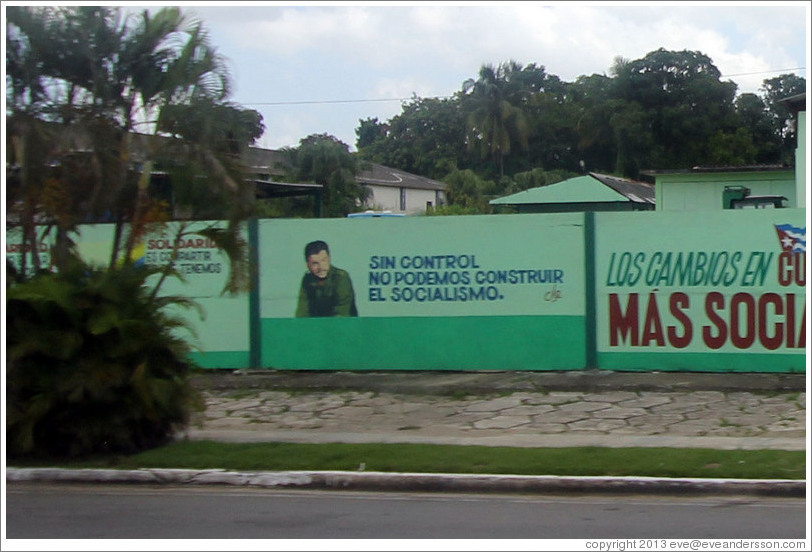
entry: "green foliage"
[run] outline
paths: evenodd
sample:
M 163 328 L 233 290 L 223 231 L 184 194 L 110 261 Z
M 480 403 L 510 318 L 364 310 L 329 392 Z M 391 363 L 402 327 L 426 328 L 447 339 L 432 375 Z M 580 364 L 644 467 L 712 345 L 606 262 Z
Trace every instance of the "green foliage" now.
M 511 153 L 511 146 L 516 142 L 525 150 L 528 146 L 527 140 L 529 132 L 526 116 L 521 106 L 522 94 L 530 91 L 522 86 L 528 81 L 518 77 L 522 76 L 522 66 L 512 60 L 496 67 L 489 65 L 482 65 L 477 81 L 470 79 L 463 84 L 463 91 L 469 94 L 464 97 L 469 106 L 467 144 L 472 148 L 479 147 L 481 157 L 493 156 L 499 167 L 499 175 L 504 177 L 504 157 Z
M 188 103 L 164 106 L 157 130 L 169 133 L 178 138 L 183 138 L 208 147 L 212 150 L 234 155 L 239 154 L 264 133 L 264 126 L 261 115 L 253 110 L 244 110 L 229 102 L 219 102 L 207 97 L 197 97 Z
M 343 217 L 355 210 L 366 201 L 370 194 L 369 190 L 355 180 L 355 174 L 359 171 L 356 159 L 350 154 L 348 146 L 333 136 L 323 134 L 309 136 L 300 141 L 299 147 L 286 150 L 293 169 L 292 178 L 298 182 L 315 183 L 323 185 L 323 217 Z
M 454 215 L 487 214 L 493 211 L 489 203 L 491 199 L 528 189 L 553 184 L 571 178 L 577 174 L 564 170 L 545 171 L 541 168 L 535 168 L 528 171 L 517 173 L 512 177 L 504 176 L 496 180 L 485 180 L 472 170 L 454 170 L 443 179 L 446 185 L 446 194 L 449 204 L 444 206 L 437 207 L 426 213 L 430 215 Z M 500 212 L 505 212 L 504 207 Z
M 457 99 L 415 98 L 403 105 L 403 112 L 384 124 L 375 119 L 360 121 L 361 125 L 356 132 L 358 137 L 357 144 L 360 158 L 428 177 L 434 179 L 440 179 L 467 159 L 465 144 L 466 125 L 465 118 Z
M 721 73 L 706 54 L 691 50 L 673 51 L 660 48 L 638 59 L 616 58 L 607 75 L 592 74 L 566 83 L 537 64 L 522 65 L 514 61 L 482 65 L 477 78 L 467 79 L 458 93 L 446 99 L 416 99 L 403 105 L 402 113 L 387 121 L 365 119 L 357 131 L 359 157 L 442 181 L 448 172 L 471 170 L 483 178 L 495 180 L 494 190 L 523 189 L 527 184 L 516 176 L 542 166 L 545 171 L 565 171 L 572 174 L 594 171 L 639 178 L 641 171 L 676 169 L 698 166 L 792 163 L 796 141 L 792 114 L 782 99 L 805 92 L 805 78 L 789 74 L 765 80 L 760 94 L 736 94 L 736 83 L 722 79 Z M 503 177 L 514 180 L 512 188 Z
M 115 266 L 122 257 L 127 262 L 146 225 L 172 217 L 187 219 L 227 218 L 232 222 L 250 215 L 254 197 L 238 155 L 264 131 L 260 114 L 226 101 L 230 87 L 227 67 L 202 26 L 175 7 L 135 12 L 104 6 L 42 7 L 19 6 L 8 8 L 7 43 L 8 139 L 13 145 L 6 167 L 18 167 L 12 176 L 17 220 L 31 228 L 37 219 L 58 226 L 56 263 L 59 268 L 68 255 L 66 241 L 86 221 L 116 222 L 110 266 Z M 156 187 L 152 168 L 174 175 L 177 196 Z M 26 230 L 25 240 L 33 246 L 33 232 Z M 125 242 L 124 224 L 131 229 Z
M 575 174 L 563 170 L 553 171 L 546 171 L 541 168 L 534 168 L 532 170 L 515 174 L 513 178 L 513 184 L 509 193 L 513 193 L 533 188 L 554 184 L 575 176 Z
M 482 213 L 488 212 L 489 208 L 486 196 L 488 189 L 493 187 L 493 182 L 486 181 L 479 177 L 476 173 L 471 170 L 455 170 L 447 176 L 444 180 L 446 184 L 446 196 L 449 202 L 449 206 L 469 212 Z
M 359 120 L 359 126 L 356 130 L 356 134 L 357 138 L 356 145 L 359 150 L 366 148 L 385 138 L 387 134 L 387 127 L 379 122 L 377 118 L 368 118 L 363 120 Z
M 764 93 L 764 100 L 772 126 L 774 135 L 780 141 L 780 151 L 777 162 L 792 162 L 794 153 L 796 132 L 791 123 L 793 117 L 789 109 L 781 100 L 785 98 L 801 94 L 806 92 L 806 79 L 793 74 L 782 74 L 777 77 L 764 80 L 761 89 Z
M 38 266 L 22 268 L 7 288 L 7 420 L 8 452 L 13 455 L 72 456 L 99 452 L 139 450 L 167 442 L 175 428 L 185 423 L 195 395 L 184 378 L 190 366 L 187 344 L 176 334 L 184 325 L 165 308 L 193 305 L 186 299 L 158 295 L 165 278 L 178 275 L 172 264 L 147 269 L 134 266 L 132 252 L 148 231 L 174 217 L 186 220 L 228 219 L 227 227 L 196 230 L 229 256 L 232 271 L 225 291 L 244 291 L 248 286 L 247 248 L 239 233 L 239 222 L 250 216 L 255 197 L 239 156 L 263 131 L 261 116 L 226 101 L 230 87 L 227 68 L 201 26 L 174 7 L 136 13 L 108 7 L 22 7 L 9 8 L 7 30 L 8 103 L 7 138 L 11 146 L 6 157 L 13 221 L 21 226 L 24 243 L 37 250 L 36 223 L 56 230 L 56 246 L 52 258 L 59 274 L 41 273 Z M 82 223 L 103 220 L 116 223 L 109 271 L 88 268 L 72 256 L 73 237 Z M 152 173 L 152 169 L 172 176 L 171 191 L 166 180 Z M 153 274 L 159 282 L 150 290 L 143 283 Z M 178 237 L 189 228 L 182 223 Z
M 483 214 L 483 210 L 481 207 L 471 206 L 468 207 L 455 204 L 453 205 L 445 205 L 432 208 L 426 211 L 426 216 L 449 216 L 472 215 L 476 215 Z
M 26 282 L 12 285 L 7 291 L 7 453 L 13 457 L 75 457 L 98 453 L 135 452 L 170 442 L 175 430 L 187 423 L 190 409 L 200 401 L 186 378 L 193 365 L 188 358 L 189 346 L 175 334 L 185 326 L 179 319 L 166 315 L 164 309 L 171 305 L 190 306 L 190 301 L 175 297 L 154 297 L 144 282 L 156 270 L 127 264 L 118 269 L 102 270 L 89 267 L 75 260 L 64 272 L 40 274 Z
M 737 97 L 735 103 L 739 127 L 736 132 L 742 131 L 746 132 L 750 139 L 751 145 L 755 150 L 750 161 L 759 164 L 778 163 L 782 158 L 783 139 L 780 131 L 785 123 L 782 119 L 779 126 L 762 98 L 753 93 L 746 93 Z
M 717 166 L 739 166 L 755 162 L 758 151 L 756 147 L 753 143 L 753 137 L 743 128 L 739 128 L 732 132 L 719 131 L 707 139 L 708 153 L 707 158 L 712 165 Z

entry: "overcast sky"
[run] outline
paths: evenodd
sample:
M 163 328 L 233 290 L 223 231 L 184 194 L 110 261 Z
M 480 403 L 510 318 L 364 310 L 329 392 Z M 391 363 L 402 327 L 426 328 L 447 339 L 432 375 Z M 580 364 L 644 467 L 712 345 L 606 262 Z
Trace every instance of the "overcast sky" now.
M 582 75 L 607 74 L 615 56 L 636 60 L 661 47 L 671 50 L 697 50 L 709 56 L 725 77 L 739 84 L 739 92 L 757 92 L 764 79 L 792 72 L 807 78 L 810 2 L 775 2 L 764 3 L 724 2 L 623 3 L 533 2 L 284 2 L 177 3 L 203 21 L 220 53 L 227 58 L 234 80 L 233 102 L 263 113 L 266 132 L 257 145 L 271 149 L 298 145 L 301 139 L 313 133 L 328 133 L 354 148 L 359 120 L 376 116 L 382 122 L 401 112 L 401 98 L 453 95 L 467 78 L 476 78 L 481 65 L 514 60 L 524 65 L 535 63 L 568 83 Z

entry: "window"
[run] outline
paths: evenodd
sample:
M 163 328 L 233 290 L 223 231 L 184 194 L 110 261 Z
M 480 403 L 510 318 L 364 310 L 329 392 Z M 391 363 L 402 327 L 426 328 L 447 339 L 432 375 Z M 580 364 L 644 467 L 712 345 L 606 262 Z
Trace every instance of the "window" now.
M 405 212 L 406 208 L 406 189 L 404 188 L 400 188 L 400 210 Z

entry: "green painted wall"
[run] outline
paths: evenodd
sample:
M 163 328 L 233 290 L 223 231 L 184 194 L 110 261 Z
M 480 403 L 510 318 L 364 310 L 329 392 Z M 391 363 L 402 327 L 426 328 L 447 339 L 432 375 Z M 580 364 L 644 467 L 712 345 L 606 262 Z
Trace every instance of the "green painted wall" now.
M 798 137 L 798 143 L 795 156 L 796 170 L 795 178 L 796 180 L 796 193 L 797 201 L 796 205 L 799 207 L 806 207 L 808 182 L 806 177 L 807 171 L 807 131 L 806 110 L 798 112 L 796 136 Z
M 435 217 L 326 220 L 262 220 L 259 227 L 260 299 L 262 366 L 277 368 L 336 369 L 340 368 L 441 370 L 446 369 L 582 369 L 585 365 L 585 299 L 583 213 L 578 215 Z M 328 242 L 333 264 L 347 271 L 352 279 L 359 316 L 355 318 L 294 318 L 302 278 L 306 271 L 303 247 L 314 239 Z
M 713 173 L 715 172 L 658 173 L 656 177 L 655 191 L 657 200 L 656 211 L 678 211 L 682 212 L 715 211 L 723 210 L 722 194 L 726 186 L 744 186 L 750 189 L 752 195 L 781 195 L 787 198 L 786 207 L 791 208 L 798 207 L 795 176 L 793 168 L 785 170 Z
M 630 201 L 621 202 L 616 202 L 574 203 L 537 204 L 519 205 L 502 207 L 500 213 L 514 212 L 521 214 L 556 213 L 572 213 L 595 212 L 611 211 L 612 212 L 627 212 L 643 210 L 653 210 L 639 204 L 634 203 Z M 654 205 L 646 204 L 652 207 Z
M 617 370 L 654 370 L 797 372 L 805 371 L 805 220 L 806 210 L 779 209 L 775 210 L 723 211 L 710 215 L 706 213 L 653 212 L 627 216 L 610 213 L 596 213 L 596 283 L 598 364 L 601 368 Z M 792 235 L 802 238 L 802 243 L 792 239 Z
M 254 291 L 234 297 L 222 295 L 229 261 L 198 236 L 184 238 L 180 268 L 186 281 L 168 281 L 162 293 L 188 296 L 200 303 L 206 314 L 202 320 L 192 311 L 184 314 L 198 335 L 189 337 L 200 349 L 193 358 L 205 368 L 261 368 L 318 370 L 579 370 L 586 368 L 639 371 L 798 372 L 805 371 L 805 253 L 806 209 L 781 209 L 704 212 L 659 212 L 297 220 L 259 220 L 246 235 L 254 247 L 259 269 Z M 340 318 L 295 318 L 301 280 L 306 272 L 304 245 L 319 238 L 330 244 L 332 263 L 350 273 L 359 316 Z M 87 260 L 107 264 L 113 229 L 111 225 L 83 226 L 78 250 Z M 174 241 L 172 224 L 165 233 L 147 236 L 136 251 L 136 261 L 161 262 Z M 7 232 L 6 257 L 19 264 L 19 235 Z M 49 263 L 50 239 L 44 239 L 38 253 L 46 267 Z
M 279 369 L 370 370 L 563 370 L 583 369 L 585 365 L 584 316 L 454 316 L 450 317 L 381 317 L 334 319 L 298 319 L 270 318 L 262 320 L 263 352 L 263 366 Z
M 245 293 L 234 296 L 223 293 L 228 279 L 230 263 L 227 256 L 219 251 L 213 244 L 193 232 L 198 229 L 214 224 L 219 225 L 226 223 L 201 222 L 191 224 L 181 240 L 180 259 L 175 266 L 184 279 L 169 278 L 162 286 L 162 293 L 166 295 L 188 295 L 202 307 L 202 317 L 194 310 L 182 310 L 176 313 L 188 321 L 194 332 L 189 338 L 198 349 L 192 355 L 193 359 L 204 368 L 234 367 L 239 368 L 248 367 L 249 349 L 249 296 Z M 169 254 L 179 227 L 179 223 L 170 223 L 165 232 L 146 236 L 136 253 L 146 262 L 162 262 L 165 256 Z M 247 240 L 247 229 L 243 229 L 243 239 Z
M 194 231 L 219 222 L 200 222 L 186 225 L 176 267 L 183 277 L 182 281 L 176 278 L 168 278 L 161 287 L 162 295 L 180 295 L 192 298 L 202 310 L 173 309 L 168 312 L 179 316 L 187 322 L 190 330 L 178 330 L 180 335 L 194 346 L 193 359 L 203 368 L 244 368 L 249 366 L 248 317 L 248 295 L 228 296 L 222 293 L 227 280 L 229 265 L 228 258 Z M 108 224 L 82 226 L 77 246 L 80 255 L 88 262 L 102 266 L 109 264 L 115 226 Z M 151 264 L 162 264 L 168 259 L 177 233 L 181 228 L 181 223 L 169 223 L 164 231 L 149 234 L 137 245 L 132 260 Z M 20 255 L 11 251 L 20 243 L 20 234 L 14 230 L 7 232 L 7 256 L 16 266 L 20 266 Z M 43 267 L 50 267 L 50 248 L 53 243 L 52 236 L 42 239 L 40 255 Z M 148 283 L 157 283 L 157 275 Z

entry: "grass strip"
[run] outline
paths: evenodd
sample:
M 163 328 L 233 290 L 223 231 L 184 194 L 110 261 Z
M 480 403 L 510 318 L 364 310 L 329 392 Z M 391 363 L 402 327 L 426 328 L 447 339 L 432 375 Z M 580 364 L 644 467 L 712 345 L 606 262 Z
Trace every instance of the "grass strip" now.
M 129 469 L 147 468 L 222 469 L 237 471 L 334 470 L 397 472 L 592 476 L 627 476 L 768 479 L 805 479 L 805 451 L 757 450 L 727 450 L 684 448 L 604 448 L 600 447 L 536 448 L 407 444 L 365 444 L 227 443 L 208 441 L 180 441 L 169 445 L 129 456 L 111 456 L 57 463 L 65 468 L 106 468 Z M 54 466 L 53 462 L 22 462 L 9 461 L 8 466 Z

